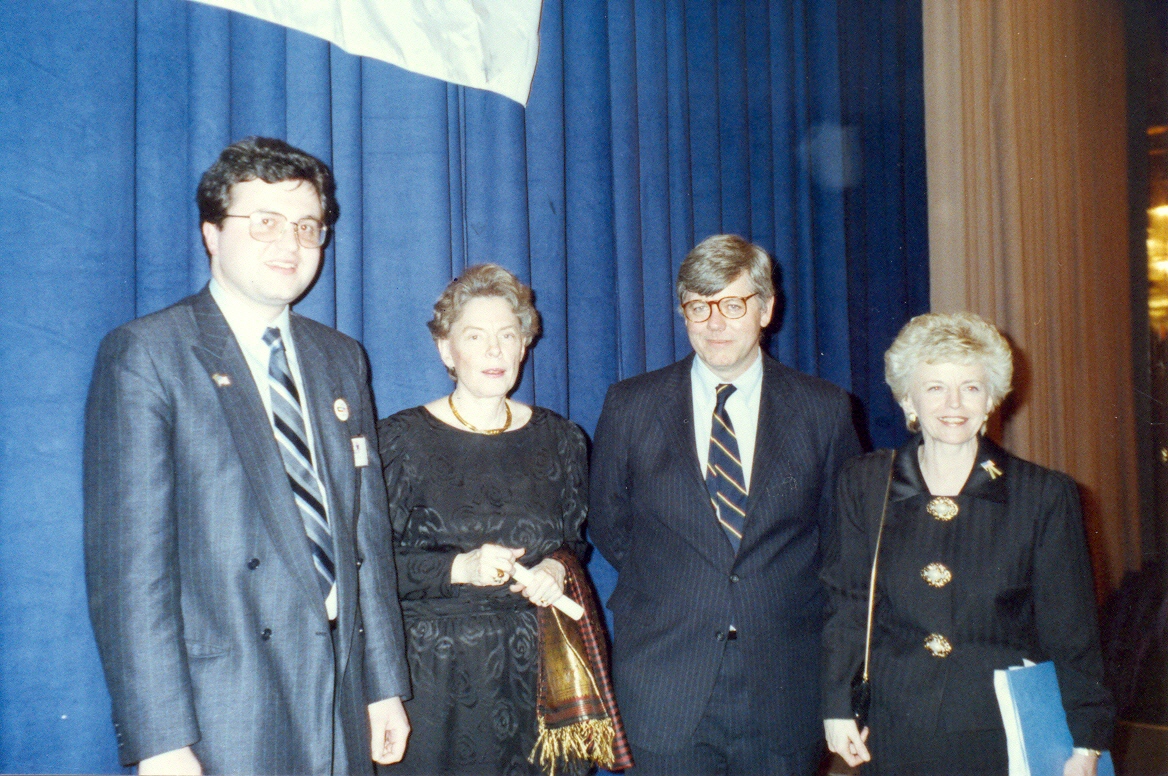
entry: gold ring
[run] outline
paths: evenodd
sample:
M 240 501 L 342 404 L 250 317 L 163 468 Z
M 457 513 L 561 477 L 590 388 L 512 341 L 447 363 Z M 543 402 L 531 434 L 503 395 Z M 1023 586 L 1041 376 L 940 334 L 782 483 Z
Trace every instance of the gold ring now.
M 506 575 L 504 571 L 498 568 L 495 573 L 495 581 L 500 583 L 504 581 Z

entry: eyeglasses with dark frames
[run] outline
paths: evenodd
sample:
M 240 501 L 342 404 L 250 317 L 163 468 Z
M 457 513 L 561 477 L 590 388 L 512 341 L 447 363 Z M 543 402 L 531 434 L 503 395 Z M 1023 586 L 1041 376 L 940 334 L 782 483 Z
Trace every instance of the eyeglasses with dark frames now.
M 742 318 L 748 310 L 748 300 L 758 295 L 757 292 L 744 297 L 728 296 L 715 300 L 703 300 L 697 299 L 686 302 L 681 305 L 684 316 L 692 323 L 701 323 L 707 321 L 711 316 L 714 308 L 717 308 L 723 317 L 733 320 Z
M 225 218 L 243 218 L 249 220 L 249 233 L 252 238 L 262 242 L 276 242 L 283 236 L 290 223 L 294 228 L 294 233 L 298 242 L 303 248 L 320 248 L 326 240 L 328 228 L 320 220 L 310 217 L 291 222 L 282 214 L 265 211 L 257 211 L 249 215 L 226 214 Z

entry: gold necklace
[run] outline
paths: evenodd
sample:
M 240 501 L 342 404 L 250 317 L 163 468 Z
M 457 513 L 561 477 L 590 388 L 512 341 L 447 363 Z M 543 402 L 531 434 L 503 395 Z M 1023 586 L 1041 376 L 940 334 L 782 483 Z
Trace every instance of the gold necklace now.
M 480 430 L 465 420 L 458 412 L 453 401 L 453 394 L 448 394 L 448 405 L 454 416 L 459 422 L 469 430 L 473 432 L 488 435 L 497 435 L 506 431 L 510 428 L 512 421 L 512 415 L 508 401 L 504 398 L 505 421 L 502 427 L 495 429 Z

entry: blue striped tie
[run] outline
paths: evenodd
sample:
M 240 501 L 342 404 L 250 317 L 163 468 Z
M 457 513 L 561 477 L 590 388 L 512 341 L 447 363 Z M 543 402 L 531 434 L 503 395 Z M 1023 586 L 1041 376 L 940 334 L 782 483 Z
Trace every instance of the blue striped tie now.
M 322 490 L 309 449 L 298 389 L 291 375 L 280 330 L 274 327 L 266 329 L 263 339 L 271 347 L 268 377 L 275 435 L 297 506 L 302 518 L 314 564 L 323 595 L 327 597 L 335 581 L 333 540 L 324 505 Z
M 713 413 L 711 435 L 706 474 L 706 483 L 718 522 L 724 530 L 735 552 L 737 552 L 741 541 L 746 511 L 747 491 L 737 441 L 732 422 L 725 408 L 726 401 L 736 389 L 733 384 L 719 384 L 716 388 L 716 405 Z

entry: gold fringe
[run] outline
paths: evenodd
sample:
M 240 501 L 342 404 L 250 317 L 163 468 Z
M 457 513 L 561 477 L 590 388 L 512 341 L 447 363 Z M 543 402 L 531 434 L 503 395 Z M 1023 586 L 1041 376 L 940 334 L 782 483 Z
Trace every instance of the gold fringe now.
M 538 760 L 540 767 L 550 776 L 555 776 L 557 764 L 561 761 L 586 760 L 605 767 L 611 766 L 615 760 L 613 749 L 615 730 L 610 719 L 586 719 L 561 728 L 548 729 L 541 717 L 538 721 L 538 737 L 528 761 L 534 763 Z

